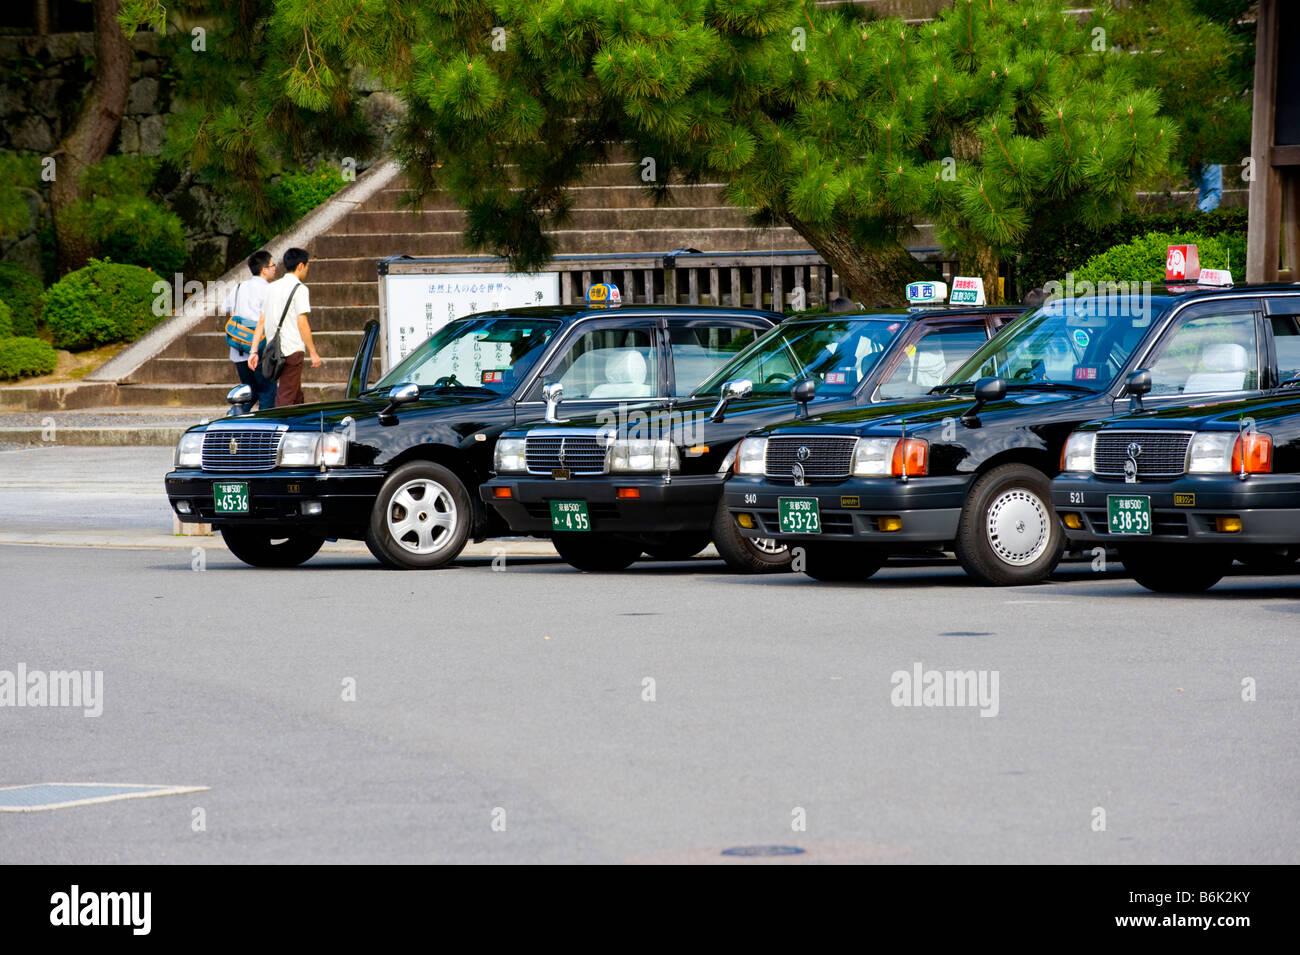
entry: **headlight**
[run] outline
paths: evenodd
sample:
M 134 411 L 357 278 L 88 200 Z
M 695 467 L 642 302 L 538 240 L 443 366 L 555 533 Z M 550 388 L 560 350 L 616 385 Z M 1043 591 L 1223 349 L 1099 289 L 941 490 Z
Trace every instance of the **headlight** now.
M 1242 433 L 1228 432 L 1200 432 L 1194 435 L 1189 448 L 1187 469 L 1189 473 L 1270 473 L 1272 462 L 1271 435 L 1251 431 Z
M 494 469 L 497 473 L 516 472 L 526 472 L 526 438 L 518 437 L 502 437 L 496 443 L 494 455 Z
M 853 476 L 887 476 L 891 474 L 894 452 L 898 439 L 894 438 L 860 438 L 854 448 L 852 471 Z
M 176 468 L 201 468 L 202 446 L 205 432 L 197 431 L 183 434 L 178 444 L 175 455 L 174 464 Z
M 764 437 L 749 437 L 742 440 L 736 452 L 735 463 L 735 470 L 736 474 L 755 475 L 761 475 L 765 473 L 765 464 L 768 439 Z
M 676 446 L 668 439 L 614 439 L 608 443 L 608 459 L 610 472 L 637 472 L 674 471 L 680 469 L 680 460 Z
M 1092 472 L 1094 465 L 1094 449 L 1096 432 L 1092 431 L 1085 432 L 1074 432 L 1068 438 L 1062 453 L 1061 468 L 1062 472 Z
M 311 432 L 286 432 L 281 441 L 278 465 L 284 467 L 313 467 L 319 463 L 318 455 L 320 434 Z
M 1189 473 L 1231 473 L 1232 450 L 1237 437 L 1236 432 L 1202 432 L 1194 435 L 1189 448 L 1187 469 Z

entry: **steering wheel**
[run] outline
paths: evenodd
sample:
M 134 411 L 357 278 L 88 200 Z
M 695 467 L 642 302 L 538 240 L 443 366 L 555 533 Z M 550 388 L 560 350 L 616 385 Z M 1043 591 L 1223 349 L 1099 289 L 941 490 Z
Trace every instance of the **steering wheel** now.
M 772 373 L 765 378 L 765 383 L 774 383 L 787 382 L 791 380 L 791 376 L 784 373 Z
M 1013 380 L 1018 381 L 1046 380 L 1046 373 L 1045 364 L 1041 359 L 1035 361 L 1032 365 L 1018 370 L 1012 377 Z
M 434 383 L 433 387 L 446 387 L 459 386 L 462 384 L 454 373 L 439 378 Z

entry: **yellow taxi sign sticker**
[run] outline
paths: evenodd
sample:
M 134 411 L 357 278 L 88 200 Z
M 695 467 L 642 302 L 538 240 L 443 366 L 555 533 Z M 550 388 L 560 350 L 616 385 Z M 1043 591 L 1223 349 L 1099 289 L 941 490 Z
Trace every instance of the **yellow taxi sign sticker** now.
M 857 496 L 841 496 L 840 502 L 842 508 L 848 509 L 851 508 L 860 508 L 860 498 Z
M 587 289 L 586 299 L 588 306 L 595 308 L 612 308 L 621 306 L 621 295 L 617 286 L 611 283 L 598 283 L 591 286 Z
M 1194 507 L 1196 502 L 1195 494 L 1191 493 L 1174 493 L 1174 505 L 1180 507 Z

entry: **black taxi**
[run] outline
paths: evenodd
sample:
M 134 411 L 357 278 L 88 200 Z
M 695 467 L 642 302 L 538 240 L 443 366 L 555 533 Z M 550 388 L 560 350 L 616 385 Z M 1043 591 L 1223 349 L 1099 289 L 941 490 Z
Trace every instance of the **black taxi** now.
M 891 555 L 952 549 L 964 569 L 981 583 L 1003 585 L 1034 583 L 1050 574 L 1062 555 L 1065 535 L 1052 508 L 1050 486 L 1068 435 L 1083 422 L 1124 412 L 1137 400 L 1153 410 L 1276 393 L 1284 383 L 1277 342 L 1291 333 L 1300 310 L 1300 289 L 1290 286 L 1224 288 L 1150 285 L 1136 289 L 1116 286 L 1096 295 L 1053 299 L 1015 321 L 928 396 L 858 410 L 827 413 L 762 429 L 740 443 L 724 500 L 742 534 L 802 546 L 805 573 L 822 580 L 865 580 Z
M 1063 455 L 1062 472 L 1052 483 L 1052 500 L 1070 541 L 1078 545 L 1115 547 L 1127 571 L 1146 589 L 1167 593 L 1196 593 L 1210 588 L 1224 576 L 1235 559 L 1265 569 L 1290 566 L 1300 554 L 1300 392 L 1281 399 L 1271 397 L 1177 409 L 1145 410 L 1086 425 L 1069 435 Z M 1300 318 L 1291 317 L 1287 334 L 1273 337 L 1285 385 L 1300 386 Z
M 353 366 L 346 400 L 238 414 L 189 429 L 181 438 L 164 486 L 173 509 L 182 522 L 208 522 L 220 530 L 231 553 L 253 566 L 294 566 L 312 557 L 327 539 L 363 539 L 379 562 L 394 568 L 435 568 L 455 559 L 468 541 L 506 534 L 505 524 L 475 493 L 490 471 L 497 436 L 505 429 L 543 420 L 561 390 L 574 414 L 592 414 L 609 407 L 654 408 L 679 387 L 692 387 L 731 357 L 734 351 L 773 327 L 780 315 L 736 308 L 643 305 L 618 309 L 577 305 L 523 308 L 481 313 L 449 322 L 370 387 L 366 382 L 378 336 L 378 322 L 369 323 Z M 727 346 L 678 356 L 671 343 L 687 337 Z
M 648 414 L 624 407 L 593 417 L 562 405 L 566 421 L 507 431 L 497 444 L 494 478 L 482 485 L 481 494 L 516 532 L 549 537 L 562 558 L 579 570 L 621 571 L 647 553 L 653 557 L 682 560 L 701 551 L 712 540 L 729 567 L 742 572 L 787 570 L 791 558 L 784 544 L 741 535 L 721 505 L 721 494 L 739 439 L 754 428 L 797 414 L 825 414 L 924 393 L 943 380 L 1021 309 L 977 307 L 920 307 L 789 318 L 704 379 L 678 385 L 660 409 Z M 697 336 L 681 334 L 669 341 L 674 364 L 715 346 Z

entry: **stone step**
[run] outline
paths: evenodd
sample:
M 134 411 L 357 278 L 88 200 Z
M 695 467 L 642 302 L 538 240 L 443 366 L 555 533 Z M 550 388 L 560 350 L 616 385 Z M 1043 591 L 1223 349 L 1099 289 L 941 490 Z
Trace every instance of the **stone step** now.
M 152 360 L 175 359 L 219 359 L 228 360 L 229 351 L 223 334 L 210 332 L 196 332 L 183 337 L 172 343 L 161 353 Z M 325 358 L 352 358 L 361 341 L 361 322 L 353 326 L 350 322 L 344 330 L 334 331 L 314 329 L 313 338 L 318 351 Z M 323 309 L 318 312 L 314 309 L 312 315 L 314 325 L 334 310 Z M 373 317 L 378 317 L 377 306 Z
M 377 272 L 375 266 L 376 259 L 371 259 L 369 274 L 356 278 L 346 277 L 310 282 L 310 298 L 313 309 L 320 306 L 360 307 L 368 306 L 378 308 Z M 336 262 L 331 264 L 331 268 L 350 275 L 354 268 L 349 259 L 349 265 L 340 265 Z
M 133 384 L 226 384 L 229 388 L 238 383 L 238 377 L 229 358 L 155 358 L 141 367 L 133 378 Z M 314 369 L 307 365 L 303 373 L 320 382 L 345 382 L 351 370 L 353 356 L 341 357 L 322 357 L 322 368 Z
M 751 227 L 747 210 L 724 206 L 692 206 L 574 208 L 564 225 L 564 229 L 593 230 L 718 227 L 745 228 Z M 329 233 L 329 237 L 385 235 L 433 232 L 457 232 L 465 229 L 465 214 L 456 208 L 419 212 L 382 212 L 354 211 Z
M 120 385 L 118 390 L 118 406 L 187 407 L 198 407 L 227 408 L 225 397 L 233 384 L 184 384 L 160 383 Z M 313 369 L 308 369 L 304 375 L 303 391 L 307 402 L 338 400 L 344 396 L 346 389 L 342 382 L 323 382 L 318 378 L 313 377 Z
M 645 184 L 638 181 L 608 185 L 580 185 L 570 188 L 575 208 L 651 208 L 657 205 L 680 206 L 709 206 L 724 205 L 725 184 L 712 182 L 690 184 L 676 183 L 669 186 L 667 203 L 655 203 L 656 195 Z M 417 213 L 421 211 L 449 211 L 460 208 L 450 194 L 442 191 L 427 196 L 419 207 L 408 204 L 409 193 L 404 188 L 391 188 L 375 194 L 359 212 L 382 213 Z

